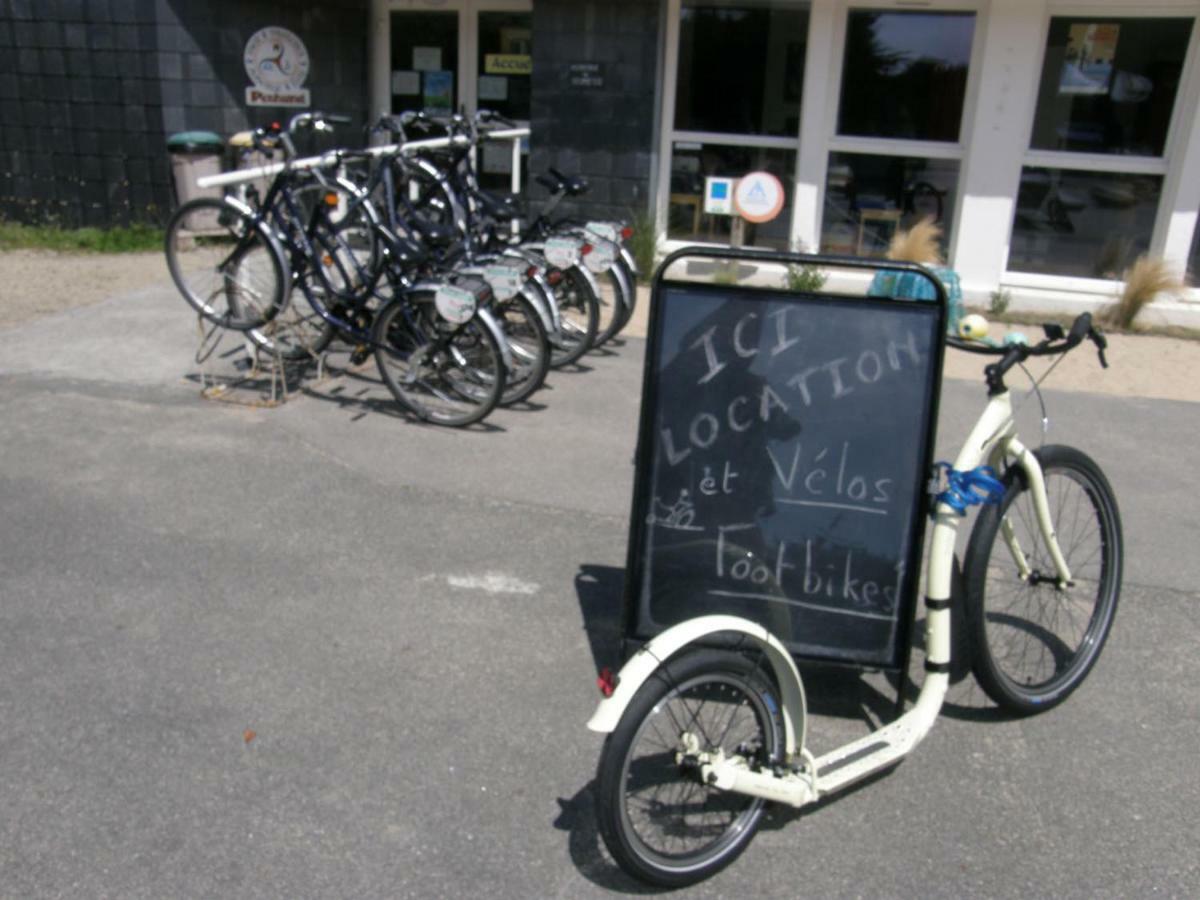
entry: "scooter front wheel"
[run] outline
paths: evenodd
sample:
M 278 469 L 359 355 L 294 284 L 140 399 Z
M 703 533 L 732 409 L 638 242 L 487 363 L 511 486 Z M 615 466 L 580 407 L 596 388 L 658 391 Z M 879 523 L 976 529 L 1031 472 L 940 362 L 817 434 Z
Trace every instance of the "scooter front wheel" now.
M 638 690 L 603 748 L 597 776 L 598 828 L 612 856 L 626 872 L 644 881 L 664 887 L 678 887 L 701 881 L 731 863 L 747 847 L 764 814 L 765 800 L 719 789 L 704 782 L 700 765 L 717 753 L 742 756 L 753 768 L 770 766 L 782 755 L 783 731 L 778 694 L 768 678 L 750 658 L 731 652 L 698 649 L 669 660 Z

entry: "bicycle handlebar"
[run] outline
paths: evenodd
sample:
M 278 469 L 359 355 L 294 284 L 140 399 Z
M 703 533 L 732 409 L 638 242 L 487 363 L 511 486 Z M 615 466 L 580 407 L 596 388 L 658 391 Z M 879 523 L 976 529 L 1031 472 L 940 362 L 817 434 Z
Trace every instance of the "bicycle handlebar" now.
M 1091 312 L 1084 312 L 1075 319 L 1068 333 L 1061 325 L 1050 323 L 1043 326 L 1046 335 L 1045 339 L 1034 345 L 1015 343 L 1000 347 L 991 346 L 951 336 L 947 338 L 947 345 L 968 352 L 1002 357 L 999 361 L 985 368 L 989 384 L 1000 384 L 1004 374 L 1014 366 L 1030 358 L 1063 354 L 1073 349 L 1086 339 L 1090 340 L 1096 345 L 1101 367 L 1108 368 L 1106 356 L 1107 340 L 1102 331 L 1094 327 Z

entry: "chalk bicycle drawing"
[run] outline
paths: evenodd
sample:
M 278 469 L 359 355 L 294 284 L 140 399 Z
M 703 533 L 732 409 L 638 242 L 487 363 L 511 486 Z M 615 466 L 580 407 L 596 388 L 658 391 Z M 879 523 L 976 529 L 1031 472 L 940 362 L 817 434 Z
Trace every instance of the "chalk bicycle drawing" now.
M 964 560 L 966 625 L 974 674 L 986 693 L 1004 710 L 1023 716 L 1057 706 L 1083 682 L 1104 647 L 1117 607 L 1122 575 L 1122 533 L 1116 500 L 1101 469 L 1081 451 L 1065 446 L 1026 447 L 1018 437 L 1005 374 L 1030 358 L 1063 354 L 1090 338 L 1105 366 L 1105 340 L 1084 313 L 1068 331 L 1049 324 L 1039 344 L 985 344 L 986 321 L 970 316 L 963 331 L 973 337 L 947 339 L 957 349 L 1000 357 L 985 369 L 990 399 L 949 471 L 949 485 L 937 497 L 927 568 L 926 674 L 914 707 L 892 723 L 817 758 L 806 747 L 806 695 L 795 662 L 783 643 L 763 626 L 732 615 L 710 615 L 683 621 L 650 640 L 614 676 L 601 676 L 606 696 L 587 725 L 607 736 L 598 766 L 596 797 L 599 830 L 614 859 L 631 875 L 661 886 L 681 886 L 703 880 L 732 862 L 749 844 L 770 801 L 800 808 L 898 764 L 928 733 L 938 715 L 949 683 L 951 656 L 951 596 L 956 536 L 963 505 L 1003 487 L 1002 500 L 984 507 L 972 529 Z M 999 486 L 982 471 L 985 464 L 998 473 Z

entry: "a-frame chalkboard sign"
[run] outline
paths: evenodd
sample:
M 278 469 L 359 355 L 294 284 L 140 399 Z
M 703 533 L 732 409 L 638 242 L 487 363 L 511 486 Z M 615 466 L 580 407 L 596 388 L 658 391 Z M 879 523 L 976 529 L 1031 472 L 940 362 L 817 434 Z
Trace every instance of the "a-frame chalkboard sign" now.
M 939 281 L 919 265 L 842 258 L 689 248 L 671 255 L 660 268 L 653 284 L 625 589 L 624 638 L 639 642 L 684 619 L 712 613 L 734 614 L 764 624 L 799 658 L 896 669 L 905 661 L 919 574 L 944 343 L 947 295 Z M 864 287 L 873 272 L 902 270 L 933 282 L 933 300 L 910 300 L 741 286 L 721 285 L 671 277 L 689 266 L 739 264 L 762 266 L 812 265 L 858 276 Z

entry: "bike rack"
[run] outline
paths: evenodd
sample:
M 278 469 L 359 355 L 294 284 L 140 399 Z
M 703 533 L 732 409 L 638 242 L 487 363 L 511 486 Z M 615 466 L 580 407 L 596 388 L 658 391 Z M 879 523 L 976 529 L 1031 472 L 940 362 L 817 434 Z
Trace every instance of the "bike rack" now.
M 306 359 L 285 359 L 276 346 L 269 350 L 262 348 L 243 335 L 240 346 L 231 346 L 223 353 L 217 352 L 229 331 L 197 317 L 199 340 L 194 359 L 200 367 L 198 378 L 203 399 L 259 408 L 273 408 L 284 404 L 299 391 L 301 382 L 315 364 L 315 376 L 309 382 L 318 384 L 331 376 L 325 353 L 310 353 Z M 271 322 L 261 330 L 266 337 L 273 337 L 283 331 L 280 323 Z

